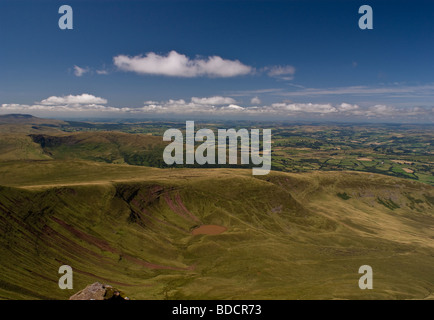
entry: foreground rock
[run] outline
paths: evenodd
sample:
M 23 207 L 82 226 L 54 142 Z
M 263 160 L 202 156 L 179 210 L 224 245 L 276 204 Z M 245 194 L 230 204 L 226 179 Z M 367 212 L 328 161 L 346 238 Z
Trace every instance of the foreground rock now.
M 119 290 L 109 285 L 98 283 L 100 282 L 95 282 L 82 290 L 78 292 L 69 298 L 69 300 L 108 300 L 112 301 L 117 300 L 129 300 L 129 298 L 125 296 L 125 294 Z

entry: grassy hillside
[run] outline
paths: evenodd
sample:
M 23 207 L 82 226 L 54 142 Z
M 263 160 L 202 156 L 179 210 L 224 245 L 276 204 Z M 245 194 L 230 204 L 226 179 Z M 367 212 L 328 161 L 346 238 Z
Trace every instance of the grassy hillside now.
M 40 145 L 36 143 L 28 136 L 22 134 L 6 133 L 2 133 L 0 136 L 0 161 L 5 160 L 35 160 L 52 159 L 49 155 L 45 154 L 43 150 Z
M 135 165 L 152 166 L 159 167 L 164 165 L 162 156 L 166 143 L 163 142 L 161 137 L 141 134 L 131 134 L 120 132 L 80 132 L 68 134 L 47 135 L 43 134 L 30 134 L 29 137 L 42 148 L 45 154 L 55 159 L 59 159 L 63 160 L 70 159 L 79 159 L 112 163 L 126 163 Z
M 71 160 L 5 161 L 0 167 L 0 273 L 0 298 L 9 299 L 64 299 L 96 280 L 115 285 L 134 299 L 338 299 L 433 298 L 434 276 L 432 269 L 434 262 L 434 187 L 417 182 L 367 173 L 336 172 L 296 173 L 274 173 L 261 177 L 251 176 L 251 170 L 231 169 L 162 169 Z M 59 277 L 57 270 L 61 264 L 70 264 L 74 271 L 74 291 L 60 290 L 57 285 Z M 374 273 L 374 289 L 361 291 L 358 287 L 358 268 L 365 264 L 372 266 Z M 224 227 L 221 234 L 193 234 L 203 224 Z

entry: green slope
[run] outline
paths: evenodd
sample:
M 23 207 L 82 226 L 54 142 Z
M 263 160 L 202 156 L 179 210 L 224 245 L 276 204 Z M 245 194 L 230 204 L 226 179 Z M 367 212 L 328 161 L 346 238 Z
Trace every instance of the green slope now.
M 41 134 L 30 134 L 29 137 L 36 143 L 40 145 L 45 154 L 55 159 L 59 159 L 63 160 L 70 159 L 79 159 L 112 163 L 126 163 L 136 165 L 151 166 L 160 167 L 164 165 L 162 157 L 164 148 L 167 143 L 163 142 L 161 137 L 157 137 L 143 134 L 131 134 L 113 131 L 109 132 L 104 131 L 100 132 L 82 132 L 66 134 L 65 133 L 53 135 Z
M 251 170 L 223 169 L 161 169 L 79 161 L 50 161 L 4 162 L 0 170 L 0 220 L 0 299 L 65 299 L 88 284 L 97 281 L 115 285 L 133 299 L 340 299 L 431 298 L 434 287 L 434 246 L 433 187 L 415 182 L 372 174 L 342 172 L 338 173 L 319 172 L 299 174 L 274 173 L 260 178 L 251 175 Z M 59 277 L 57 270 L 61 264 L 70 264 L 74 271 L 74 290 L 60 290 L 57 285 Z M 358 287 L 358 267 L 367 264 L 373 267 L 374 273 L 374 290 L 361 291 Z M 193 235 L 192 231 L 201 225 L 216 225 L 226 227 L 226 231 L 217 235 Z

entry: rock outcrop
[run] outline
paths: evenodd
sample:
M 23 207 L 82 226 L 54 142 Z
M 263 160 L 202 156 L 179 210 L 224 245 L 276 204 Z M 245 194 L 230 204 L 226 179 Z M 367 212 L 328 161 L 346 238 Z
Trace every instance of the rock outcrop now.
M 95 282 L 82 290 L 78 292 L 69 298 L 69 300 L 111 300 L 109 301 L 116 300 L 129 300 L 129 298 L 125 296 L 125 294 L 119 290 L 111 286 L 106 284 L 102 284 L 98 282 Z

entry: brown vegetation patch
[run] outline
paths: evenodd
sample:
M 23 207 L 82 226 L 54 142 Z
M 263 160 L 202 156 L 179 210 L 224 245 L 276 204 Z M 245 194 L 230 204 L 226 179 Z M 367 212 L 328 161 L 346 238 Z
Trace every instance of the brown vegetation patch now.
M 400 164 L 408 164 L 413 165 L 413 162 L 412 161 L 398 160 L 391 160 L 392 162 Z
M 164 196 L 166 202 L 172 211 L 187 220 L 192 220 L 199 223 L 199 219 L 188 210 L 183 203 L 181 199 L 179 194 L 175 194 L 175 201 L 172 200 L 171 196 L 167 193 L 165 193 Z

